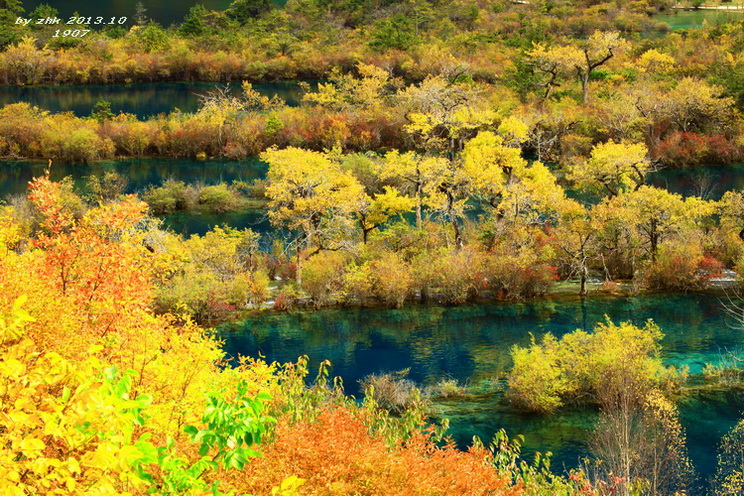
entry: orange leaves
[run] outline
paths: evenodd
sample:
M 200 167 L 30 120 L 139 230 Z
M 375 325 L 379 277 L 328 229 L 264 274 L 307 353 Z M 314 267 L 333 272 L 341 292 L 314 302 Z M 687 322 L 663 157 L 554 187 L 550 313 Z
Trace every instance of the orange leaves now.
M 29 264 L 37 283 L 36 287 L 55 300 L 64 300 L 82 326 L 74 331 L 96 337 L 103 336 L 148 304 L 151 297 L 151 282 L 158 259 L 146 250 L 142 242 L 143 234 L 137 230 L 137 224 L 144 218 L 146 205 L 130 197 L 118 203 L 91 209 L 78 221 L 67 208 L 64 187 L 44 177 L 35 179 L 31 184 L 30 198 L 40 215 L 40 222 L 46 232 L 37 237 L 34 244 L 42 250 L 29 253 L 24 257 Z M 45 333 L 54 332 L 55 325 L 45 329 Z
M 244 473 L 233 476 L 230 482 L 238 490 L 266 494 L 283 479 L 293 475 L 307 480 L 301 489 L 303 493 L 320 495 L 377 494 L 405 496 L 422 495 L 513 495 L 522 494 L 519 489 L 509 488 L 509 480 L 490 465 L 487 450 L 473 449 L 467 452 L 460 451 L 450 445 L 438 448 L 427 434 L 419 432 L 404 446 L 389 448 L 381 438 L 369 436 L 362 414 L 346 408 L 335 408 L 323 411 L 315 422 L 303 421 L 293 425 L 282 423 L 278 426 L 276 441 L 263 449 L 264 457 L 253 461 L 246 468 Z
M 59 234 L 73 225 L 73 219 L 71 213 L 65 210 L 62 200 L 63 184 L 57 182 L 53 182 L 46 177 L 40 177 L 33 180 L 29 186 L 30 190 L 29 199 L 43 216 L 42 226 L 53 234 Z
M 32 241 L 35 248 L 20 254 L 13 253 L 0 260 L 0 312 L 22 293 L 29 296 L 29 310 L 38 317 L 38 322 L 30 326 L 28 332 L 33 339 L 54 347 L 65 356 L 72 357 L 84 352 L 90 345 L 111 340 L 114 335 L 125 335 L 147 323 L 154 325 L 147 311 L 152 298 L 152 280 L 168 260 L 162 255 L 150 253 L 143 243 L 145 232 L 139 226 L 144 217 L 146 205 L 130 197 L 118 203 L 93 208 L 84 214 L 70 210 L 71 193 L 64 183 L 56 183 L 43 176 L 32 181 L 30 195 L 42 230 Z

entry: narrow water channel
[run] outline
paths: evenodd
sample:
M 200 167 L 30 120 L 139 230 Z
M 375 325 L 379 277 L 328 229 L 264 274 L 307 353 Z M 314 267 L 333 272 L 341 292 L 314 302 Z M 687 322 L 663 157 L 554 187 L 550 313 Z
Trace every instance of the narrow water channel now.
M 176 108 L 187 113 L 195 112 L 199 107 L 199 96 L 226 85 L 222 83 L 175 82 L 102 85 L 64 86 L 41 85 L 37 86 L 0 86 L 0 106 L 20 102 L 27 102 L 42 109 L 54 112 L 64 112 L 71 111 L 78 116 L 87 116 L 91 114 L 94 105 L 100 100 L 105 100 L 111 103 L 111 108 L 114 113 L 124 112 L 145 118 L 163 113 L 170 113 Z M 299 105 L 302 94 L 299 83 L 290 81 L 268 83 L 257 83 L 253 85 L 254 89 L 263 95 L 270 97 L 277 96 L 285 100 L 289 106 Z M 242 92 L 240 82 L 229 84 L 230 91 L 236 94 Z

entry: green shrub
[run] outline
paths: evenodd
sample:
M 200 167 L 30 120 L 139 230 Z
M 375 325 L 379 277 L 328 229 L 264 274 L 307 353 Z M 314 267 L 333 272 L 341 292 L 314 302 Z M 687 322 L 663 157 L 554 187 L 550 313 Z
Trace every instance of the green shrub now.
M 240 199 L 237 193 L 225 183 L 221 183 L 215 185 L 203 187 L 199 193 L 198 203 L 206 207 L 209 211 L 216 212 L 227 212 L 236 210 L 240 204 Z
M 226 285 L 212 272 L 195 270 L 191 269 L 175 275 L 165 284 L 156 289 L 155 309 L 159 312 L 179 314 L 185 311 L 198 323 L 209 323 L 222 320 L 235 310 L 235 307 L 229 304 L 230 294 L 230 287 Z
M 84 120 L 68 116 L 67 118 L 62 118 L 51 121 L 51 125 L 43 131 L 40 145 L 42 156 L 70 162 L 88 162 L 113 156 L 115 147 L 113 142 L 108 138 L 102 138 L 97 132 L 97 127 L 95 123 L 82 121 Z
M 412 20 L 401 14 L 396 15 L 377 22 L 372 30 L 369 45 L 373 50 L 380 51 L 385 51 L 391 49 L 406 50 L 418 43 L 418 38 L 416 35 L 416 25 Z
M 147 53 L 156 52 L 162 52 L 167 51 L 170 47 L 170 40 L 167 32 L 158 24 L 154 22 L 150 22 L 145 26 L 138 26 L 129 31 L 132 36 L 131 42 L 134 47 L 142 50 Z
M 560 363 L 557 351 L 559 344 L 558 340 L 550 334 L 546 334 L 539 345 L 534 340 L 529 347 L 525 348 L 515 346 L 512 350 L 512 359 L 514 364 L 508 380 L 510 389 L 509 395 L 511 400 L 519 407 L 528 411 L 543 413 L 549 413 L 564 405 L 562 397 L 571 390 L 571 384 L 565 376 Z
M 269 288 L 269 277 L 262 271 L 257 271 L 243 273 L 238 275 L 230 282 L 227 302 L 235 306 L 240 309 L 245 308 L 249 305 L 260 305 L 268 299 L 270 293 Z
M 370 265 L 368 262 L 360 265 L 352 264 L 347 267 L 344 275 L 343 286 L 343 297 L 346 302 L 358 302 L 363 304 L 373 297 L 373 282 Z
M 142 195 L 142 199 L 148 204 L 153 214 L 160 215 L 173 212 L 179 210 L 184 210 L 194 205 L 189 194 L 187 185 L 183 182 L 168 178 L 161 187 L 149 187 L 147 191 Z

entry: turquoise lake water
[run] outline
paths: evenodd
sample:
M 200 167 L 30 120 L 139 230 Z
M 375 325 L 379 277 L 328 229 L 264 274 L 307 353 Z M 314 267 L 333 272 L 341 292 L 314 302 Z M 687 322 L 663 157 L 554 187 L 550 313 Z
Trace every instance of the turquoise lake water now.
M 442 378 L 454 378 L 462 383 L 479 384 L 501 376 L 510 366 L 509 349 L 513 344 L 527 345 L 532 332 L 537 337 L 549 331 L 558 336 L 577 329 L 590 330 L 607 315 L 614 320 L 641 324 L 652 317 L 664 330 L 663 359 L 667 365 L 689 366 L 691 373 L 699 373 L 705 363 L 717 363 L 725 351 L 736 351 L 744 341 L 741 330 L 732 330 L 720 303 L 721 295 L 708 294 L 654 294 L 635 297 L 598 296 L 582 300 L 572 295 L 557 295 L 543 299 L 519 303 L 493 303 L 455 307 L 411 306 L 396 310 L 366 309 L 341 309 L 262 315 L 222 327 L 221 337 L 225 340 L 224 348 L 230 356 L 263 354 L 268 360 L 294 361 L 304 353 L 311 358 L 311 371 L 323 358 L 333 362 L 332 374 L 342 377 L 348 393 L 359 395 L 358 380 L 369 374 L 410 368 L 409 378 L 423 385 L 432 385 Z M 519 414 L 498 392 L 472 399 L 438 401 L 435 406 L 438 415 L 450 418 L 452 435 L 461 446 L 468 445 L 474 434 L 488 441 L 502 427 L 511 435 L 525 434 L 525 453 L 552 451 L 556 469 L 577 467 L 579 458 L 587 455 L 585 442 L 598 413 L 593 410 L 565 410 L 556 415 L 546 416 Z M 736 392 L 700 394 L 681 402 L 680 409 L 691 457 L 701 475 L 707 478 L 714 470 L 717 442 L 742 416 L 744 396 Z
M 107 171 L 115 171 L 127 177 L 130 182 L 125 193 L 135 193 L 144 191 L 149 185 L 161 185 L 166 178 L 173 178 L 190 183 L 200 182 L 207 184 L 240 180 L 250 182 L 257 178 L 266 177 L 267 165 L 254 158 L 241 162 L 185 160 L 181 159 L 144 158 L 114 161 L 105 161 L 88 164 L 75 164 L 53 163 L 50 176 L 54 180 L 60 180 L 67 176 L 72 177 L 78 187 L 84 188 L 87 176 L 100 176 Z M 267 232 L 271 229 L 265 212 L 261 210 L 246 211 L 217 214 L 194 212 L 177 212 L 164 217 L 165 226 L 176 232 L 184 234 L 202 234 L 217 225 L 225 224 L 238 228 L 250 228 L 260 232 Z M 11 195 L 25 194 L 29 181 L 34 177 L 42 175 L 47 167 L 47 162 L 16 161 L 0 162 L 0 200 L 6 199 Z
M 218 87 L 225 87 L 224 83 L 172 82 L 162 83 L 139 83 L 106 85 L 60 86 L 43 85 L 22 87 L 16 86 L 0 86 L 0 106 L 18 102 L 27 102 L 46 110 L 57 112 L 71 111 L 80 116 L 88 116 L 97 102 L 102 99 L 110 102 L 112 110 L 115 114 L 122 112 L 133 114 L 141 118 L 170 112 L 177 108 L 184 112 L 195 112 L 199 107 L 199 96 L 206 94 Z M 254 89 L 263 95 L 270 97 L 277 96 L 285 100 L 289 106 L 298 106 L 303 92 L 295 81 L 253 84 Z M 232 93 L 237 95 L 242 91 L 240 83 L 233 83 L 229 86 Z M 311 89 L 315 83 L 311 82 Z
M 676 10 L 671 14 L 664 14 L 652 16 L 655 21 L 667 23 L 671 29 L 694 29 L 702 27 L 704 22 L 711 26 L 723 24 L 729 22 L 744 20 L 744 13 L 740 12 L 731 12 L 724 10 L 700 10 L 692 11 Z M 728 5 L 744 5 L 739 2 L 735 2 Z

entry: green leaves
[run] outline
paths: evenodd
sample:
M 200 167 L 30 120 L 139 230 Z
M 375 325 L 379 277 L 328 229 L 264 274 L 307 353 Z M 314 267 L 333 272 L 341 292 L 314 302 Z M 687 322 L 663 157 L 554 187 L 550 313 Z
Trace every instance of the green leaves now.
M 194 489 L 211 492 L 216 495 L 221 495 L 216 483 L 210 487 L 204 479 L 203 474 L 208 471 L 217 472 L 220 468 L 241 470 L 251 458 L 261 456 L 259 452 L 248 447 L 260 442 L 262 436 L 275 421 L 272 417 L 263 416 L 264 406 L 263 402 L 272 399 L 268 393 L 261 392 L 254 399 L 247 395 L 249 384 L 241 380 L 237 385 L 235 397 L 228 400 L 215 393 L 209 396 L 202 420 L 204 429 L 188 424 L 183 430 L 192 442 L 200 444 L 199 451 L 200 459 L 193 463 L 175 453 L 175 440 L 169 436 L 166 446 L 156 447 L 149 441 L 150 435 L 142 435 L 134 446 L 137 454 L 129 462 L 138 478 L 151 484 L 150 492 L 166 495 L 182 494 L 186 491 Z M 131 385 L 132 374 L 126 373 L 115 384 L 114 390 L 121 395 L 126 395 Z M 105 372 L 112 382 L 117 378 L 116 368 L 112 367 Z M 137 398 L 143 404 L 149 403 L 149 398 Z M 157 466 L 158 470 L 148 469 L 153 465 Z
M 207 428 L 201 429 L 194 426 L 187 426 L 183 429 L 189 436 L 192 442 L 200 444 L 199 449 L 200 456 L 205 457 L 216 450 L 210 460 L 226 468 L 242 468 L 249 458 L 260 456 L 258 452 L 246 447 L 260 443 L 269 426 L 277 422 L 274 418 L 262 415 L 264 408 L 263 402 L 271 399 L 270 395 L 264 392 L 259 393 L 254 399 L 247 396 L 248 384 L 242 380 L 238 385 L 235 397 L 229 401 L 217 395 L 211 395 L 207 400 L 207 405 L 202 421 Z

